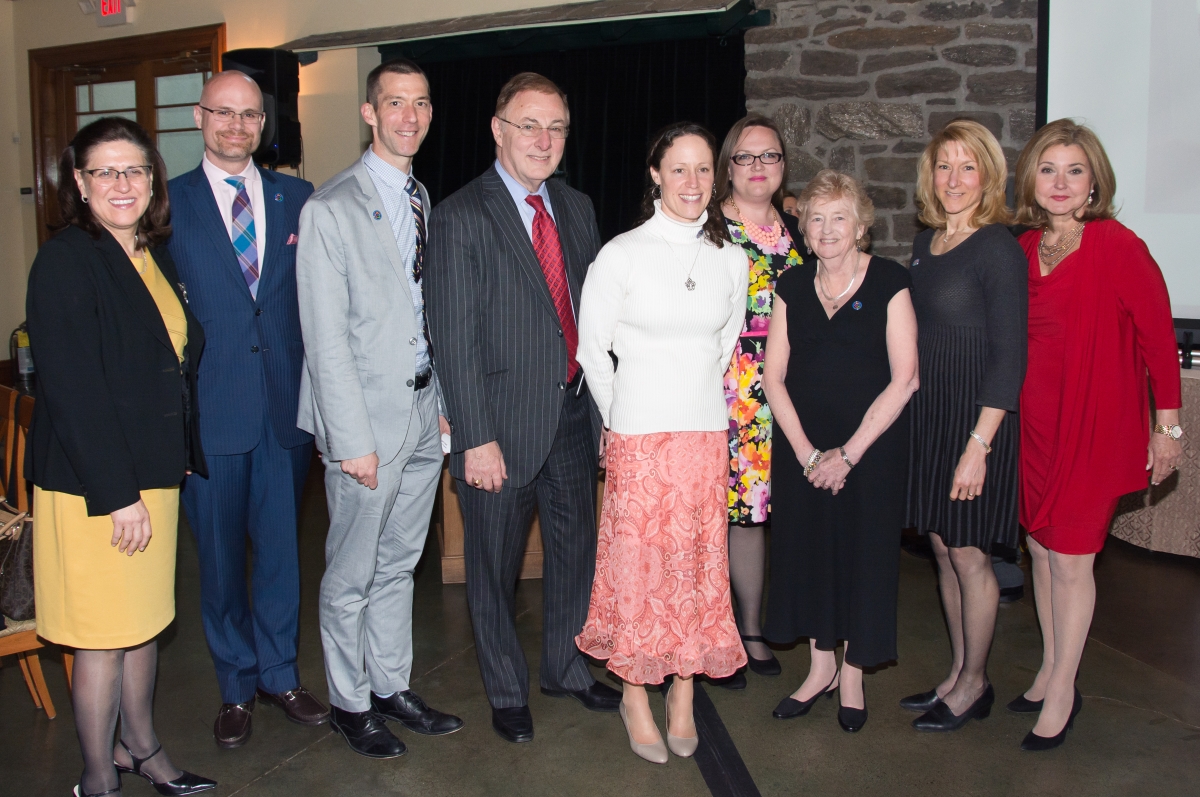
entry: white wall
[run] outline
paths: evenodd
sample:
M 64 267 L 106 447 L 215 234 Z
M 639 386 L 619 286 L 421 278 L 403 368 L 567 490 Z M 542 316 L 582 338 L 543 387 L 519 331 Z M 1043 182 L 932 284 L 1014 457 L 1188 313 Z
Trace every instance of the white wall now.
M 1190 0 L 1050 0 L 1048 83 L 1048 120 L 1070 116 L 1090 126 L 1101 138 L 1117 175 L 1119 219 L 1146 241 L 1168 282 L 1175 317 L 1200 318 L 1200 162 L 1200 125 L 1193 124 L 1200 92 L 1200 2 Z

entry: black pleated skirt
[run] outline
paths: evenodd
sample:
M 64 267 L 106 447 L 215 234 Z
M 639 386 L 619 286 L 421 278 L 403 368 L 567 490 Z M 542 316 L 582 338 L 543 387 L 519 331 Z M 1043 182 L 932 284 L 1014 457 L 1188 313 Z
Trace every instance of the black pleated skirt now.
M 978 445 L 969 435 L 977 421 L 981 406 L 976 404 L 986 365 L 987 347 L 983 328 L 940 326 L 921 329 L 919 338 L 920 386 L 911 403 L 911 429 L 906 526 L 924 533 L 935 532 L 949 547 L 976 547 L 989 552 L 995 547 L 1016 548 L 1019 538 L 1018 513 L 1018 456 L 1019 422 L 1016 412 L 1008 412 L 992 442 L 993 450 L 987 458 L 987 470 L 982 494 L 973 501 L 950 501 L 949 496 L 957 464 L 966 444 Z

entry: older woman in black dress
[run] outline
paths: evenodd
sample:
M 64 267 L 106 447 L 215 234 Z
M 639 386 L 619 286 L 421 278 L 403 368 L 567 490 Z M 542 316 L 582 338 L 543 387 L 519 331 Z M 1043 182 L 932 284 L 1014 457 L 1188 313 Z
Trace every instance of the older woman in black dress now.
M 913 400 L 907 524 L 928 535 L 938 563 L 940 591 L 951 642 L 952 660 L 949 676 L 932 690 L 901 699 L 901 707 L 924 713 L 912 723 L 920 731 L 956 731 L 973 718 L 985 719 L 994 701 L 994 690 L 987 680 L 986 667 L 998 607 L 999 591 L 990 556 L 993 546 L 1015 548 L 1018 543 L 1017 422 L 1007 416 L 1017 409 L 1026 364 L 1028 287 L 1023 251 L 1004 225 L 1010 215 L 1005 203 L 1006 161 L 996 137 L 976 121 L 954 119 L 930 143 L 919 160 L 917 198 L 921 220 L 930 227 L 915 238 L 911 271 L 914 303 L 918 321 L 921 389 Z
M 907 270 L 898 263 L 864 253 L 873 210 L 863 188 L 850 176 L 826 169 L 811 180 L 798 201 L 805 238 L 817 257 L 787 270 L 777 281 L 763 380 L 775 421 L 773 471 L 774 490 L 770 588 L 765 636 L 775 642 L 810 638 L 811 670 L 800 688 L 776 707 L 774 717 L 785 719 L 805 715 L 820 696 L 841 689 L 839 725 L 850 733 L 862 728 L 867 718 L 861 669 L 895 659 L 899 543 L 904 511 L 908 438 L 907 403 L 918 385 L 917 331 Z M 840 671 L 833 653 L 839 640 L 846 642 Z

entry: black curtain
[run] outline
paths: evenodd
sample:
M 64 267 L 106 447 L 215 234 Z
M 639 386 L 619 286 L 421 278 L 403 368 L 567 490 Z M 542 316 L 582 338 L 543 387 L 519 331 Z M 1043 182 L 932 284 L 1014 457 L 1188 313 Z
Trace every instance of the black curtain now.
M 645 185 L 645 161 L 650 135 L 671 122 L 686 120 L 704 124 L 721 140 L 731 125 L 745 113 L 743 36 L 740 32 L 721 38 L 713 37 L 646 44 L 603 46 L 567 51 L 437 62 L 426 65 L 435 109 L 431 130 L 414 162 L 414 173 L 428 187 L 435 205 L 487 169 L 495 157 L 490 122 L 499 90 L 510 77 L 522 71 L 534 71 L 553 79 L 568 95 L 572 125 L 558 177 L 591 196 L 604 241 L 632 227 L 637 217 Z

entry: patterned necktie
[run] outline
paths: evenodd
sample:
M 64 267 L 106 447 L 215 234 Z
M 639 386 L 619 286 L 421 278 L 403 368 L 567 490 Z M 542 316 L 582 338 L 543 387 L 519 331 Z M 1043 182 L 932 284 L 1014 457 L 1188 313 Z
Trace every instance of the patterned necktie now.
M 416 227 L 413 268 L 413 280 L 417 285 L 421 284 L 423 269 L 423 261 L 426 238 L 425 218 L 418 186 L 414 178 L 410 176 L 405 186 L 405 190 L 408 195 Z M 428 349 L 432 352 L 432 346 L 428 329 L 427 314 L 422 312 L 422 321 L 423 333 Z
M 576 358 L 578 333 L 572 309 L 563 253 L 556 227 L 541 197 L 537 195 L 528 195 L 524 201 L 536 210 L 532 228 L 533 246 L 544 274 L 561 326 L 567 348 L 568 366 L 567 380 L 572 382 L 579 368 Z
M 419 284 L 422 278 L 424 249 L 426 240 L 426 234 L 425 217 L 417 184 L 414 178 L 410 176 L 404 190 L 408 194 L 416 227 L 415 244 L 415 254 L 413 266 L 413 281 Z
M 237 192 L 232 207 L 232 240 L 241 268 L 252 298 L 256 299 L 259 276 L 259 265 L 254 218 L 252 208 L 245 183 L 245 178 L 241 176 L 225 178 L 225 182 L 236 188 Z

